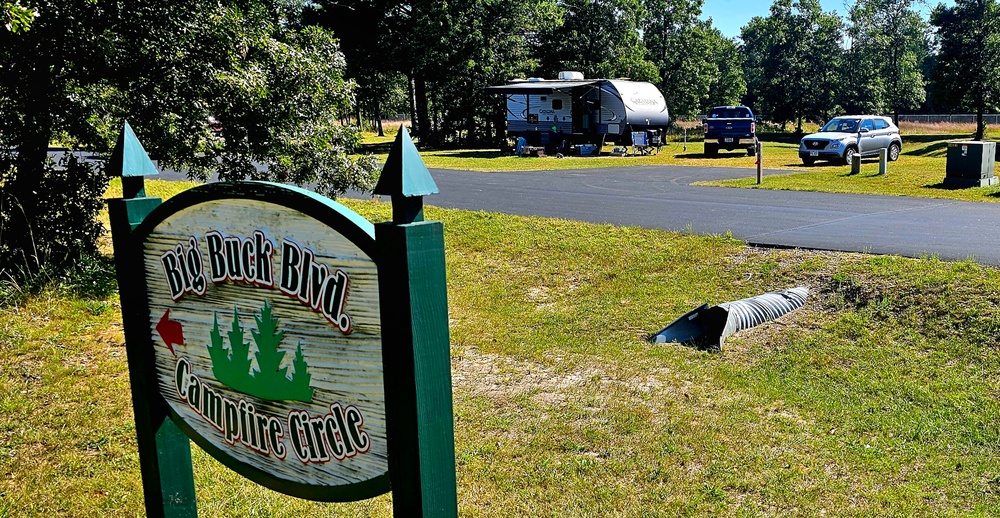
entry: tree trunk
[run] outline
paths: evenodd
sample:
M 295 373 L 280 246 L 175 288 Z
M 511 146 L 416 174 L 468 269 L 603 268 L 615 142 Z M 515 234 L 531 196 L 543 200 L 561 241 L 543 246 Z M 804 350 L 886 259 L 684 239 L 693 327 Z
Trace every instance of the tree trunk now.
M 984 140 L 985 128 L 983 117 L 984 110 L 983 103 L 978 103 L 977 107 L 976 120 L 976 134 L 974 140 L 979 141 Z
M 429 103 L 428 98 L 426 81 L 422 74 L 418 73 L 415 78 L 414 82 L 415 104 L 416 102 L 415 111 L 419 125 L 415 125 L 415 132 L 420 138 L 422 142 L 426 143 L 430 138 L 433 131 L 430 125 Z
M 381 104 L 377 95 L 373 100 L 374 104 L 375 125 L 377 129 L 377 133 L 379 137 L 385 137 L 384 130 L 382 123 L 382 119 Z
M 407 74 L 408 99 L 410 108 L 409 112 L 411 121 L 411 133 L 416 134 L 417 129 L 419 126 L 419 119 L 416 110 L 415 88 L 414 81 L 414 77 L 412 72 Z

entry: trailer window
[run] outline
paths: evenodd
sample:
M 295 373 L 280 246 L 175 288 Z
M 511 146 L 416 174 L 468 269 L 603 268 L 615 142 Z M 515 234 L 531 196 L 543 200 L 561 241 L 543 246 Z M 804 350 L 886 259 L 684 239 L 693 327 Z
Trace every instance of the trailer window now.
M 552 102 L 552 109 L 555 110 L 561 110 L 563 107 L 562 99 L 553 99 Z

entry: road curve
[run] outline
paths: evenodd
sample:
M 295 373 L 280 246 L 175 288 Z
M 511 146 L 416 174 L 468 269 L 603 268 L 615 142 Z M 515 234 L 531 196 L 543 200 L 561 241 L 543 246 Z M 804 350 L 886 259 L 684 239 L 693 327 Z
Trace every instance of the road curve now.
M 970 259 L 988 265 L 1000 265 L 1000 203 L 976 203 L 937 199 L 691 186 L 694 181 L 751 176 L 753 172 L 746 169 L 681 166 L 635 167 L 532 172 L 484 173 L 436 169 L 430 171 L 441 192 L 425 199 L 427 205 L 494 212 L 549 217 L 715 235 L 731 232 L 733 237 L 755 245 L 891 254 L 912 257 L 934 256 L 946 260 Z M 788 172 L 765 170 L 765 184 L 767 176 Z M 353 197 L 365 196 L 358 193 L 348 193 Z

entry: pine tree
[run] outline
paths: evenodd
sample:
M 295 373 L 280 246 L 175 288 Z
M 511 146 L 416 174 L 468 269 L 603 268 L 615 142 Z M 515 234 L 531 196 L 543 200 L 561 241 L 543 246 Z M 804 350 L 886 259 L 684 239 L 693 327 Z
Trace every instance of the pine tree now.
M 237 309 L 234 307 L 232 324 L 231 329 L 227 334 L 229 339 L 231 351 L 231 367 L 235 375 L 250 376 L 251 364 L 249 352 L 250 348 L 248 342 L 244 342 L 244 333 L 243 329 L 240 325 Z
M 285 332 L 277 330 L 278 319 L 272 315 L 272 308 L 267 300 L 264 305 L 259 315 L 254 316 L 258 329 L 250 331 L 258 348 L 256 355 L 257 363 L 259 371 L 255 377 L 258 383 L 278 386 L 287 382 L 287 367 L 280 367 L 286 353 L 277 350 Z
M 250 331 L 257 349 L 254 357 L 257 362 L 257 370 L 251 371 L 250 349 L 249 344 L 244 342 L 244 331 L 235 308 L 231 329 L 228 334 L 231 346 L 230 353 L 226 351 L 216 315 L 208 349 L 213 365 L 213 373 L 218 381 L 236 390 L 267 400 L 292 400 L 311 402 L 313 390 L 309 385 L 311 377 L 299 343 L 293 362 L 293 375 L 289 379 L 287 366 L 281 367 L 286 351 L 278 350 L 285 333 L 278 329 L 278 318 L 274 316 L 269 302 L 265 301 L 260 313 L 253 316 L 258 329 Z
M 310 386 L 311 376 L 307 370 L 307 366 L 302 351 L 301 342 L 297 347 L 293 364 L 294 372 L 292 380 L 294 389 L 297 396 L 295 399 L 306 401 L 311 401 L 313 389 Z

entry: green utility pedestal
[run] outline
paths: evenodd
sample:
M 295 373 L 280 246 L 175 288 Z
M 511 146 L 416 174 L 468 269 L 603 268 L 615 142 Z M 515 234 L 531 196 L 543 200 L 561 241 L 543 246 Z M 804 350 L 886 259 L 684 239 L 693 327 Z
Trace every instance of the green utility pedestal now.
M 947 153 L 946 176 L 944 180 L 945 185 L 961 187 L 980 187 L 998 185 L 998 179 L 994 171 L 996 148 L 996 143 L 989 141 L 958 141 L 948 143 Z

